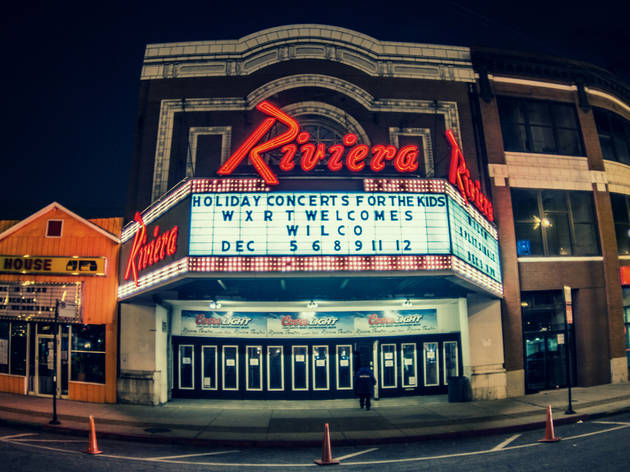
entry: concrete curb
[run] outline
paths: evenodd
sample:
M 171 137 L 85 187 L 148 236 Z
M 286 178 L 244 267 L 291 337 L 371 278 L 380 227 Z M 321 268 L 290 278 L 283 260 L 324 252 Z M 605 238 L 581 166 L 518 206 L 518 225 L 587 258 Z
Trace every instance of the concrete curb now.
M 192 437 L 158 436 L 118 432 L 104 428 L 99 429 L 97 424 L 97 438 L 102 438 L 166 444 L 176 444 L 202 446 L 261 447 L 321 447 L 321 440 L 306 440 L 294 439 L 270 440 L 245 438 L 241 439 L 201 439 Z M 532 422 L 520 423 L 505 426 L 469 429 L 456 431 L 434 432 L 425 434 L 372 438 L 335 438 L 330 441 L 336 446 L 348 446 L 367 445 L 424 441 L 432 439 L 453 439 L 518 432 L 545 428 L 545 420 Z M 0 418 L 0 424 L 8 425 L 38 431 L 77 435 L 85 434 L 87 439 L 89 429 L 87 423 L 85 428 L 75 425 L 63 425 L 57 426 L 46 424 Z M 555 425 L 563 425 L 605 417 L 630 412 L 630 405 L 618 409 L 586 414 L 573 415 L 553 420 Z M 450 422 L 443 426 L 459 424 Z

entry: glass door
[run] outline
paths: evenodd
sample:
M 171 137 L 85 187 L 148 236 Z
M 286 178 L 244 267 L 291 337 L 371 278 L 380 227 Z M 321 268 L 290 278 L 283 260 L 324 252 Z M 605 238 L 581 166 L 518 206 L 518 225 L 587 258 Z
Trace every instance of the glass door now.
M 351 390 L 353 387 L 353 378 L 352 345 L 336 345 L 336 368 L 337 390 Z
M 416 343 L 403 343 L 401 346 L 402 372 L 402 384 L 403 388 L 418 387 L 417 376 L 417 366 Z
M 238 346 L 223 346 L 223 361 L 222 365 L 223 369 L 222 376 L 223 383 L 222 388 L 224 390 L 239 390 L 238 379 Z
M 329 390 L 328 346 L 313 346 L 313 390 Z
M 268 346 L 267 351 L 267 389 L 270 391 L 284 391 L 284 359 L 283 346 Z
M 262 391 L 263 388 L 262 383 L 262 346 L 246 346 L 246 362 L 247 366 L 246 389 L 252 391 Z
M 443 344 L 444 380 L 444 384 L 447 385 L 449 377 L 454 377 L 459 375 L 458 362 L 458 345 L 457 341 L 445 341 Z
M 217 377 L 217 346 L 202 346 L 202 390 L 218 390 Z
M 397 388 L 397 383 L 396 367 L 397 361 L 396 344 L 381 344 L 381 382 L 382 388 Z
M 36 352 L 36 393 L 42 395 L 52 395 L 54 390 L 53 387 L 54 363 L 54 348 L 53 350 L 54 341 L 52 335 L 43 335 L 37 335 Z
M 194 345 L 179 345 L 179 358 L 178 381 L 179 389 L 186 390 L 194 390 Z
M 545 333 L 525 334 L 525 356 L 526 388 L 529 392 L 560 387 L 566 387 L 566 339 L 564 332 L 551 332 Z
M 307 391 L 309 386 L 308 381 L 308 350 L 307 346 L 292 346 L 292 390 L 297 391 Z
M 436 342 L 423 343 L 424 376 L 424 386 L 439 386 L 439 374 L 438 351 L 438 343 Z

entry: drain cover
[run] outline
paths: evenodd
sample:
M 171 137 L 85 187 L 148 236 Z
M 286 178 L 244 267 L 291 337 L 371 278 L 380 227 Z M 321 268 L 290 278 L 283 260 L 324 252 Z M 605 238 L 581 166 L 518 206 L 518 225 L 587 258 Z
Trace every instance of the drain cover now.
M 148 428 L 144 429 L 145 432 L 152 433 L 164 433 L 172 431 L 168 428 L 158 427 L 151 427 L 153 428 Z

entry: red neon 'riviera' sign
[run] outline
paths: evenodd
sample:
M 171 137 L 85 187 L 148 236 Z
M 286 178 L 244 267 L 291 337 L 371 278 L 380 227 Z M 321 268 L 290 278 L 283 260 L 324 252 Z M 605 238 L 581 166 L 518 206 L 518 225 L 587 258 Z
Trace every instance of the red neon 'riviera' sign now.
M 400 172 L 415 172 L 418 168 L 418 146 L 408 145 L 398 149 L 391 145 L 376 145 L 371 148 L 364 144 L 357 144 L 358 137 L 354 133 L 345 134 L 342 144 L 333 145 L 327 148 L 324 144 L 309 143 L 310 134 L 304 131 L 300 132 L 300 127 L 296 120 L 268 102 L 263 100 L 256 108 L 268 116 L 218 170 L 218 175 L 230 175 L 247 156 L 258 172 L 267 184 L 274 185 L 279 183 L 277 177 L 261 157 L 261 153 L 280 148 L 283 153 L 279 166 L 282 171 L 292 171 L 296 164 L 294 160 L 300 144 L 300 167 L 307 172 L 313 170 L 319 162 L 329 156 L 327 166 L 332 171 L 340 171 L 344 165 L 352 172 L 358 172 L 364 169 L 370 152 L 369 166 L 372 171 L 379 172 L 385 168 L 385 161 L 392 161 L 395 168 Z M 277 121 L 289 127 L 286 131 L 267 141 L 257 144 Z M 346 147 L 350 148 L 343 160 L 343 155 Z
M 178 227 L 176 224 L 172 229 L 159 234 L 159 226 L 155 226 L 153 233 L 154 239 L 147 244 L 147 240 L 146 227 L 139 212 L 136 212 L 134 220 L 140 225 L 135 235 L 124 275 L 124 280 L 128 280 L 132 275 L 136 286 L 138 286 L 138 273 L 147 267 L 152 265 L 162 260 L 167 256 L 175 254 L 177 246 Z
M 473 181 L 470 176 L 470 171 L 467 166 L 461 149 L 451 129 L 446 131 L 446 136 L 451 148 L 451 158 L 449 174 L 449 181 L 458 188 L 465 202 L 471 201 L 490 221 L 494 221 L 493 205 L 485 195 L 481 192 L 479 180 Z

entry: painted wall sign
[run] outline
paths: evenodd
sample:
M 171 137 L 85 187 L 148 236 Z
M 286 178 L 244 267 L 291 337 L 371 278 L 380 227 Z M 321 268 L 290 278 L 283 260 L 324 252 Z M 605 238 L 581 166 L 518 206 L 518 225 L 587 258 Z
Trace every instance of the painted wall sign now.
M 161 232 L 158 225 L 154 226 L 152 234 L 152 239 L 148 242 L 146 227 L 139 212 L 135 212 L 135 220 L 139 225 L 133 240 L 130 253 L 128 257 L 123 279 L 128 281 L 131 276 L 137 286 L 138 282 L 138 274 L 148 267 L 164 259 L 165 257 L 174 255 L 177 250 L 177 243 L 179 226 L 175 225 L 169 229 Z
M 80 275 L 97 275 L 101 276 L 105 275 L 105 268 L 106 258 L 102 257 L 67 257 L 45 256 L 0 256 L 0 272 L 5 273 L 69 275 L 73 276 Z
M 0 317 L 29 320 L 49 320 L 54 319 L 54 315 L 56 300 L 64 301 L 66 305 L 59 309 L 59 318 L 67 322 L 81 321 L 81 282 L 63 284 L 53 283 L 18 282 L 0 282 Z
M 309 132 L 301 131 L 297 121 L 267 101 L 262 101 L 256 108 L 268 116 L 223 164 L 218 171 L 219 175 L 230 175 L 247 157 L 267 184 L 274 185 L 279 183 L 277 176 L 262 158 L 261 154 L 278 149 L 283 153 L 279 166 L 282 171 L 291 171 L 299 164 L 302 170 L 308 172 L 313 170 L 319 162 L 328 157 L 327 168 L 335 173 L 345 167 L 352 172 L 358 172 L 368 167 L 375 172 L 381 172 L 389 160 L 397 171 L 403 173 L 415 172 L 418 168 L 418 147 L 414 145 L 403 146 L 399 149 L 391 145 L 378 145 L 370 147 L 364 144 L 357 144 L 358 138 L 354 133 L 346 134 L 342 140 L 343 144 L 337 144 L 327 147 L 323 143 L 317 144 L 308 141 L 311 139 Z M 261 143 L 263 138 L 276 123 L 286 125 L 287 129 L 282 133 Z
M 467 166 L 461 149 L 451 129 L 446 132 L 447 139 L 451 147 L 451 159 L 449 173 L 449 181 L 458 188 L 465 202 L 471 201 L 489 221 L 494 221 L 494 216 L 492 203 L 481 191 L 480 180 L 473 181 L 470 176 L 470 171 Z
M 181 315 L 181 335 L 188 336 L 233 337 L 267 337 L 282 338 L 327 337 L 358 337 L 419 334 L 437 331 L 437 309 L 426 309 L 379 311 L 315 312 L 272 312 L 266 313 L 256 312 L 204 311 L 182 310 Z
M 387 255 L 442 255 L 453 254 L 497 281 L 501 281 L 497 240 L 459 204 L 446 194 L 430 193 L 309 192 L 276 192 L 272 193 L 208 193 L 191 195 L 190 256 L 222 256 Z

